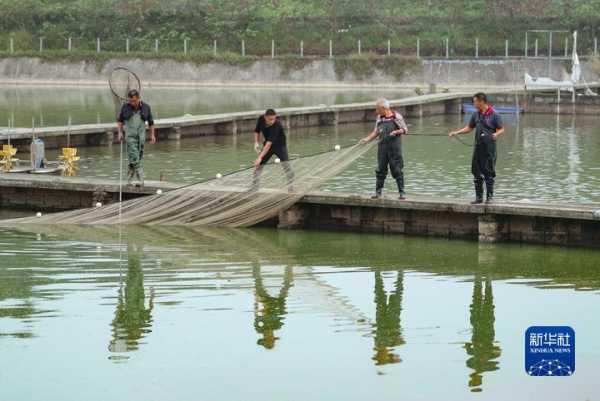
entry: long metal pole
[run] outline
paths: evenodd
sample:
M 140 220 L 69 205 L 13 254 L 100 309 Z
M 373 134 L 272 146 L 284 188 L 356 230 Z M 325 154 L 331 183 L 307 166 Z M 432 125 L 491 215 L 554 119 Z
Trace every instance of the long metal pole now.
M 122 189 L 123 167 L 123 142 L 124 138 L 121 137 L 120 144 L 120 153 L 119 174 L 119 224 L 121 224 L 122 208 Z M 122 136 L 121 132 L 119 136 Z

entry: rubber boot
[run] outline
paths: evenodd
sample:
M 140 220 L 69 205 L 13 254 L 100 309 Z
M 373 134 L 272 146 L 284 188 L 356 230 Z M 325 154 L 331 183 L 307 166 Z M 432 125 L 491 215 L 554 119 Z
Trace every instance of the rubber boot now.
M 471 202 L 471 204 L 479 204 L 483 203 L 483 182 L 479 180 L 475 180 L 477 181 L 474 181 L 475 193 L 476 196 L 474 201 Z
M 374 199 L 378 199 L 382 198 L 382 193 L 385 181 L 384 179 L 377 178 L 376 181 L 376 187 L 375 194 L 370 198 Z
M 135 173 L 135 171 L 131 165 L 129 165 L 128 170 L 127 177 L 127 181 L 128 185 L 130 185 L 132 184 Z
M 405 200 L 406 198 L 406 196 L 404 190 L 404 185 L 403 180 L 399 179 L 397 180 L 396 180 L 398 188 L 399 194 L 399 200 Z
M 494 183 L 492 182 L 486 182 L 486 203 L 492 203 L 494 200 Z
M 136 177 L 139 181 L 140 182 L 140 186 L 143 187 L 144 185 L 144 172 L 142 167 L 139 167 L 136 171 Z

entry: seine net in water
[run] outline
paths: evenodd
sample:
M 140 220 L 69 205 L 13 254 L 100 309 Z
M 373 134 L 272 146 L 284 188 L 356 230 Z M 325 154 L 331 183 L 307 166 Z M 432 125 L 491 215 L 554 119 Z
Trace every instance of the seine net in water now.
M 325 182 L 340 173 L 371 148 L 372 144 L 349 146 L 340 150 L 295 159 L 285 162 L 268 164 L 257 170 L 252 168 L 233 173 L 217 179 L 184 187 L 159 195 L 144 197 L 102 207 L 63 212 L 37 217 L 12 220 L 11 223 L 60 224 L 121 224 L 170 225 L 193 225 L 235 227 L 251 226 L 276 216 L 279 212 L 287 209 L 300 200 L 305 194 L 318 188 Z

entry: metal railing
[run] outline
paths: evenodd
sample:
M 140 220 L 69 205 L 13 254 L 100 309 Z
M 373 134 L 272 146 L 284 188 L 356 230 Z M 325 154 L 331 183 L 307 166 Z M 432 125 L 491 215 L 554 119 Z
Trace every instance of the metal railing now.
M 471 46 L 463 41 L 454 46 L 448 37 L 437 40 L 423 40 L 417 37 L 409 47 L 404 40 L 401 44 L 392 39 L 385 39 L 377 46 L 367 47 L 361 39 L 356 39 L 354 46 L 349 46 L 347 40 L 342 44 L 332 39 L 309 43 L 300 39 L 295 47 L 288 42 L 280 46 L 275 39 L 263 43 L 250 39 L 243 39 L 237 44 L 230 41 L 221 41 L 214 39 L 211 43 L 205 40 L 186 38 L 178 40 L 156 38 L 152 39 L 128 37 L 121 40 L 96 38 L 86 39 L 70 37 L 38 38 L 34 40 L 18 40 L 12 36 L 0 37 L 0 54 L 9 55 L 14 54 L 56 52 L 75 53 L 110 53 L 127 54 L 132 53 L 162 56 L 201 54 L 217 56 L 221 54 L 236 54 L 240 56 L 265 57 L 275 58 L 280 56 L 311 57 L 329 57 L 359 55 L 365 54 L 413 56 L 419 58 L 547 58 L 560 59 L 570 58 L 571 40 L 566 36 L 564 43 L 552 45 L 552 52 L 548 51 L 549 47 L 541 48 L 538 38 L 520 43 L 512 43 L 507 39 L 500 39 L 483 47 L 478 37 L 473 37 Z M 590 42 L 592 47 L 577 49 L 581 57 L 598 57 L 598 40 L 595 36 Z

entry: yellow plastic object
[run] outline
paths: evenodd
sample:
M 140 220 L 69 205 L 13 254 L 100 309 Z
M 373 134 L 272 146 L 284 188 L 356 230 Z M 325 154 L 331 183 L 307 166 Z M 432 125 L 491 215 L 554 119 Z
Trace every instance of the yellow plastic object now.
M 78 171 L 77 162 L 81 159 L 77 155 L 77 148 L 62 148 L 62 154 L 58 158 L 60 161 L 63 168 L 63 176 L 72 176 L 76 175 L 77 169 Z
M 1 167 L 0 168 L 4 171 L 10 171 L 13 163 L 19 160 L 13 157 L 17 154 L 17 149 L 11 145 L 4 144 L 0 153 L 0 163 Z

